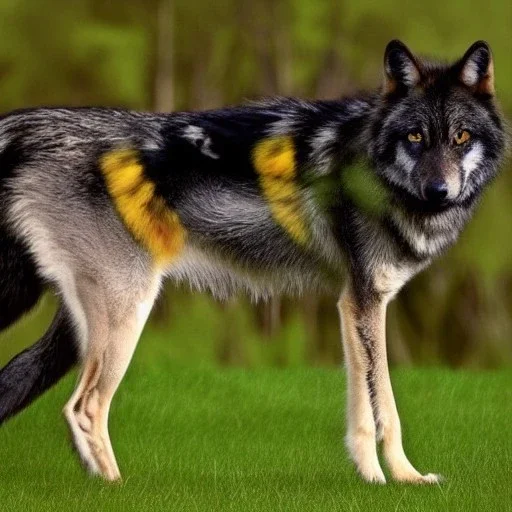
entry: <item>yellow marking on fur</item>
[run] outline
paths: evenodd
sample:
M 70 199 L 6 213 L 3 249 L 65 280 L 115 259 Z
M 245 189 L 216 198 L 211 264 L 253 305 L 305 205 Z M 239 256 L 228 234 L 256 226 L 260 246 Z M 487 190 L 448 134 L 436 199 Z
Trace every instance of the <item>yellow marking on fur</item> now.
M 151 254 L 158 265 L 164 265 L 176 257 L 183 247 L 185 242 L 186 232 L 182 226 L 177 213 L 170 209 L 162 198 L 155 193 L 155 184 L 148 180 L 144 173 L 144 169 L 139 160 L 137 151 L 130 149 L 118 149 L 105 154 L 100 158 L 100 166 L 105 178 L 108 190 L 119 214 L 125 224 L 136 240 L 142 244 Z
M 296 181 L 296 173 L 295 150 L 293 138 L 285 136 L 267 138 L 257 143 L 252 152 L 253 165 L 260 178 L 260 185 L 264 195 L 269 204 L 273 218 L 280 224 L 295 241 L 301 244 L 307 243 L 309 233 L 303 212 L 300 189 Z
M 292 137 L 281 136 L 272 138 L 264 139 L 257 144 L 253 151 L 253 159 L 256 170 L 263 176 L 287 179 L 291 179 L 295 177 L 295 149 Z

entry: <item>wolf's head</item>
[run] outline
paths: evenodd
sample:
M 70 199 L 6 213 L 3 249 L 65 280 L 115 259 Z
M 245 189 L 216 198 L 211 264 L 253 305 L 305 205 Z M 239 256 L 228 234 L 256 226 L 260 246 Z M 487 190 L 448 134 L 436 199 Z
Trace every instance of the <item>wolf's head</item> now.
M 387 46 L 384 59 L 385 76 L 379 111 L 372 128 L 372 154 L 379 173 L 400 198 L 416 209 L 427 211 L 439 211 L 454 205 L 470 203 L 496 174 L 505 149 L 505 129 L 494 99 L 494 74 L 492 54 L 487 43 L 480 41 L 473 44 L 461 59 L 451 65 L 442 65 L 419 59 L 400 41 L 392 41 Z

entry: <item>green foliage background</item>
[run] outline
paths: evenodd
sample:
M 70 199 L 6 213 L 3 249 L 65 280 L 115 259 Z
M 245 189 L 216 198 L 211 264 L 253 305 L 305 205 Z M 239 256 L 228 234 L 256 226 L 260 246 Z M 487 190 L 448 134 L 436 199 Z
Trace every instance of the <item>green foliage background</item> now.
M 498 94 L 508 118 L 512 112 L 512 3 L 508 0 L 481 2 L 431 0 L 427 2 L 297 0 L 223 1 L 158 0 L 144 1 L 128 0 L 55 0 L 40 2 L 24 0 L 0 0 L 0 111 L 39 105 L 105 105 L 154 110 L 205 109 L 270 94 L 330 98 L 379 85 L 384 45 L 392 38 L 402 38 L 415 51 L 449 59 L 459 57 L 476 39 L 488 39 L 494 51 Z M 508 365 L 512 360 L 512 178 L 510 162 L 483 201 L 477 215 L 456 247 L 408 286 L 390 308 L 388 332 L 390 359 L 397 364 L 448 364 L 456 366 L 485 367 Z M 206 296 L 170 287 L 166 290 L 151 319 L 142 343 L 151 344 L 153 354 L 170 355 L 179 362 L 200 362 L 245 365 L 333 365 L 342 359 L 334 297 L 307 297 L 299 300 L 277 299 L 268 304 L 252 305 L 242 297 L 221 305 Z M 48 296 L 35 313 L 15 328 L 0 336 L 0 359 L 4 361 L 35 340 L 48 325 L 56 300 Z

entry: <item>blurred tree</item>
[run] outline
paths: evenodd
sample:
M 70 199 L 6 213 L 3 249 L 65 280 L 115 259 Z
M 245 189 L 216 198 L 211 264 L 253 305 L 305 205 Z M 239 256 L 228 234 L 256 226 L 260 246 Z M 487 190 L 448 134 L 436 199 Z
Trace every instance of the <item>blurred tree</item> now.
M 170 112 L 174 110 L 174 68 L 173 64 L 174 46 L 174 0 L 159 0 L 157 14 L 157 46 L 156 50 L 157 58 L 157 63 L 155 73 L 155 94 L 154 109 L 158 112 Z

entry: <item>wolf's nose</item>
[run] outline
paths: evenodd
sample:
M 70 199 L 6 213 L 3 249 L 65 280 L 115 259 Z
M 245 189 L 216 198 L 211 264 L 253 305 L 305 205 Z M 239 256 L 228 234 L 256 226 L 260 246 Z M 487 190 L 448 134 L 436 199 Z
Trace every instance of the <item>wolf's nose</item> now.
M 436 202 L 441 202 L 446 199 L 448 193 L 448 189 L 447 185 L 444 181 L 438 180 L 434 180 L 427 183 L 424 188 L 423 193 L 426 200 Z

